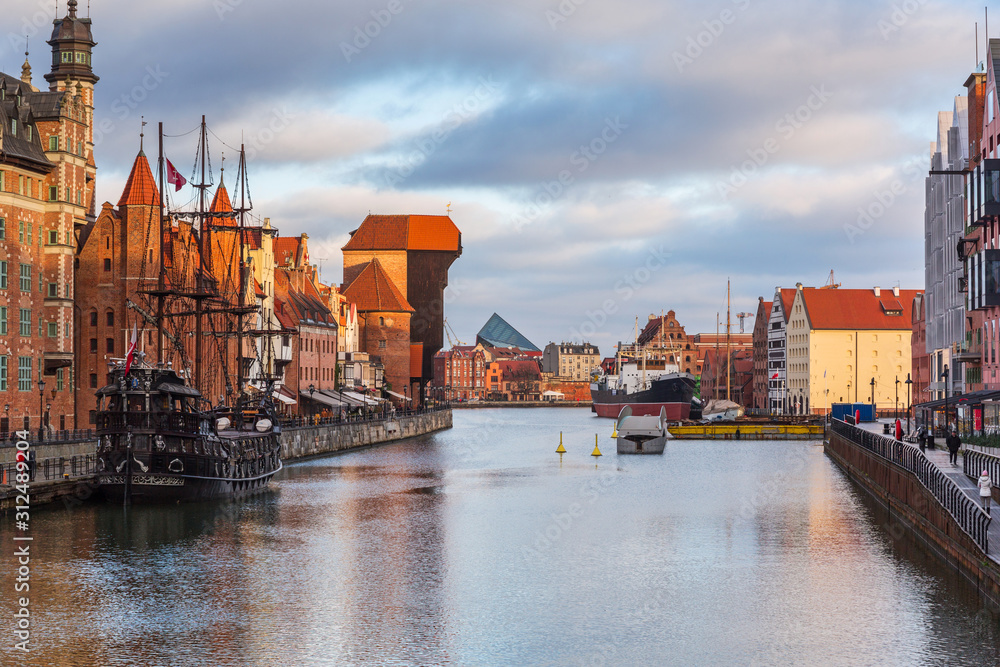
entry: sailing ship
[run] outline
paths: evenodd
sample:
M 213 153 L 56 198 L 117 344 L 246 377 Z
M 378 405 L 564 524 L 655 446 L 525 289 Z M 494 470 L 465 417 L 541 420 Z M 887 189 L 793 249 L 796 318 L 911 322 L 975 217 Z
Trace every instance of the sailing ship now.
M 128 355 L 109 362 L 109 384 L 97 391 L 98 492 L 107 499 L 122 504 L 202 500 L 224 497 L 239 498 L 262 490 L 282 467 L 279 438 L 281 430 L 273 400 L 275 378 L 261 360 L 262 344 L 254 345 L 254 337 L 267 333 L 253 327 L 262 320 L 244 250 L 247 239 L 246 215 L 250 210 L 245 154 L 241 146 L 238 176 L 239 208 L 206 206 L 210 175 L 208 166 L 207 127 L 203 116 L 195 173 L 201 171 L 197 211 L 165 213 L 163 131 L 160 123 L 159 189 L 158 223 L 149 225 L 154 235 L 158 232 L 160 256 L 155 281 L 147 281 L 130 295 L 128 305 L 136 314 Z M 139 324 L 156 326 L 158 361 L 137 349 Z M 184 341 L 193 334 L 193 355 Z M 216 229 L 228 242 L 213 240 Z M 216 197 L 224 188 L 221 182 Z

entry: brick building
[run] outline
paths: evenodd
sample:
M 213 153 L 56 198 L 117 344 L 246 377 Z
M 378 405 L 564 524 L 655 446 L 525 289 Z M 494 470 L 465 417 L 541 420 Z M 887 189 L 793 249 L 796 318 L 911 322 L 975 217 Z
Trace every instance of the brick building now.
M 768 326 L 772 303 L 760 296 L 752 336 L 753 362 L 753 382 L 752 399 L 748 406 L 759 410 L 768 410 L 768 332 Z
M 95 76 L 90 65 L 93 42 L 90 19 L 77 17 L 75 0 L 70 0 L 65 18 L 55 20 L 49 42 L 52 50 L 52 69 L 45 77 L 50 89 L 44 92 L 32 84 L 31 66 L 26 58 L 20 79 L 0 73 L 0 336 L 0 389 L 5 397 L 0 417 L 0 431 L 17 428 L 38 428 L 44 420 L 54 428 L 84 427 L 75 420 L 74 369 L 74 304 L 76 282 L 72 265 L 77 231 L 92 218 L 96 169 L 93 156 L 93 117 Z
M 362 351 L 383 357 L 386 375 L 397 393 L 413 384 L 416 388 L 407 394 L 416 401 L 433 378 L 435 354 L 443 348 L 444 328 L 444 291 L 448 284 L 448 268 L 462 254 L 461 233 L 448 216 L 404 215 L 368 215 L 343 248 L 344 270 L 343 292 L 346 296 L 351 284 L 364 273 L 376 258 L 379 262 L 378 274 L 387 279 L 386 285 L 392 285 L 401 300 L 394 295 L 387 296 L 391 308 L 406 307 L 402 310 L 373 316 L 395 323 L 380 333 L 376 330 L 378 319 L 367 322 L 363 316 L 360 325 Z M 412 347 L 408 355 L 394 354 L 388 359 L 380 350 L 378 342 L 392 339 L 400 345 L 405 320 L 407 340 Z M 365 292 L 374 285 L 373 268 L 366 279 Z M 366 326 L 371 326 L 367 339 L 364 333 Z M 369 340 L 376 347 L 368 347 Z

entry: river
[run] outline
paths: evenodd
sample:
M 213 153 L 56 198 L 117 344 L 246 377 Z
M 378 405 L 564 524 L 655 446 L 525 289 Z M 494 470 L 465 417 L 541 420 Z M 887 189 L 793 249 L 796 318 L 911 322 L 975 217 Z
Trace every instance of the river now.
M 30 655 L 14 650 L 16 564 L 13 515 L 0 517 L 0 628 L 0 663 L 34 665 L 970 665 L 995 664 L 1000 646 L 997 619 L 981 606 L 974 588 L 924 552 L 827 458 L 818 442 L 671 441 L 662 456 L 618 457 L 610 437 L 611 423 L 580 409 L 456 409 L 453 429 L 407 441 L 288 465 L 265 494 L 239 505 L 223 503 L 124 508 L 100 505 L 32 510 L 30 574 Z M 591 458 L 596 432 L 604 457 Z M 561 431 L 567 454 L 555 455 Z

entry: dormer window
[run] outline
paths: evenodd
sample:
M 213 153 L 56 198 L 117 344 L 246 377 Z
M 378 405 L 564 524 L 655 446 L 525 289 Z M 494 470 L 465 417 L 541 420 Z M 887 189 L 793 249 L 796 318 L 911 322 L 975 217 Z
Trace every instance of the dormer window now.
M 33 137 L 32 126 L 28 125 L 26 127 L 26 137 L 29 142 L 33 140 Z
M 11 132 L 12 136 L 17 136 L 17 119 L 11 119 Z

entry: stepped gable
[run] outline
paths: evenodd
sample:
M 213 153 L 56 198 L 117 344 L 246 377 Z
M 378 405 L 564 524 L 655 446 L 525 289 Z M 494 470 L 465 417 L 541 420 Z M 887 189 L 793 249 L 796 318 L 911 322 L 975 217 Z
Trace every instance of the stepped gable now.
M 369 262 L 355 280 L 342 291 L 343 296 L 350 302 L 356 304 L 358 311 L 369 312 L 415 312 L 405 297 L 388 275 L 382 266 L 380 261 L 376 258 Z
M 455 252 L 461 252 L 461 233 L 449 216 L 419 215 L 368 215 L 359 228 L 351 232 L 351 238 L 341 250 L 425 250 Z
M 146 157 L 143 151 L 139 151 L 118 204 L 119 207 L 126 206 L 159 206 L 159 194 Z
M 533 352 L 540 352 L 542 351 L 496 313 L 494 313 L 477 335 L 477 342 L 493 347 L 516 347 L 521 350 Z

